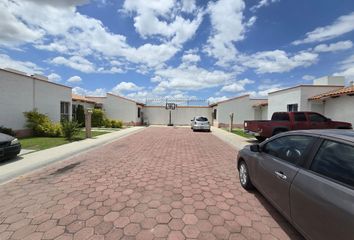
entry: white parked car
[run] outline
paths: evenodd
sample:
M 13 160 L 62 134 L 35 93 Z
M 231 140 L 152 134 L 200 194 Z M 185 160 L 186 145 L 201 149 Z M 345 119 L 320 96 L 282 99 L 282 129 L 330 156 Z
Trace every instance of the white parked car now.
M 208 118 L 201 116 L 195 116 L 191 121 L 191 129 L 194 131 L 200 130 L 201 131 L 210 131 L 210 124 L 208 120 Z

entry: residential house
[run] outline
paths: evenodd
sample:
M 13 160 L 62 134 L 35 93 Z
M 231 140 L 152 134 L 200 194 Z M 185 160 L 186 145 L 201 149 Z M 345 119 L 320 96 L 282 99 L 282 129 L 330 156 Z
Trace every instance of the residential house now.
M 332 77 L 328 76 L 314 80 L 313 84 L 309 85 L 300 85 L 276 91 L 272 92 L 268 94 L 268 118 L 269 120 L 274 112 L 285 111 L 312 111 L 324 114 L 324 105 L 316 101 L 309 101 L 309 98 L 316 95 L 343 88 L 345 80 L 344 77 Z
M 352 81 L 350 86 L 330 91 L 313 96 L 308 99 L 311 103 L 315 103 L 321 106 L 322 112 L 325 116 L 337 121 L 343 121 L 350 122 L 354 127 L 354 85 Z
M 46 114 L 53 122 L 60 122 L 61 119 L 71 119 L 72 90 L 70 87 L 48 81 L 48 77 L 37 75 L 27 75 L 26 73 L 11 69 L 0 69 L 0 126 L 11 128 L 16 131 L 19 136 L 30 135 L 30 131 L 26 129 L 25 124 L 26 121 L 23 113 L 29 111 L 36 109 L 41 113 Z
M 249 96 L 251 95 L 245 95 L 232 98 L 212 104 L 210 106 L 212 110 L 213 126 L 218 127 L 228 127 L 230 124 L 230 115 L 233 114 L 233 127 L 243 127 L 244 120 L 261 120 L 266 119 L 265 116 L 267 116 L 267 99 L 254 99 Z

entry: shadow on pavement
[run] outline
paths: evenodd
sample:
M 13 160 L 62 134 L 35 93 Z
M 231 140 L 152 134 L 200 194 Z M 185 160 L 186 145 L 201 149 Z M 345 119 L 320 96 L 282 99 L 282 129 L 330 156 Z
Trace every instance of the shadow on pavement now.
M 16 156 L 16 157 L 9 159 L 1 160 L 0 162 L 0 166 L 6 165 L 12 163 L 23 159 L 24 158 L 20 156 Z
M 291 224 L 286 218 L 282 216 L 280 212 L 274 207 L 271 204 L 267 199 L 256 190 L 255 189 L 252 193 L 259 201 L 266 210 L 274 220 L 288 236 L 290 240 L 305 240 L 305 239 Z

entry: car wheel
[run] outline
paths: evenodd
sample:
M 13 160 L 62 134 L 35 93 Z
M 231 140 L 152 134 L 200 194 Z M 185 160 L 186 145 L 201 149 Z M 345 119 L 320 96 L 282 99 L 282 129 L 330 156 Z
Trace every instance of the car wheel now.
M 241 161 L 239 165 L 239 176 L 240 182 L 242 187 L 247 190 L 251 190 L 255 188 L 254 187 L 251 181 L 249 174 L 248 168 L 246 163 L 244 162 L 246 161 Z

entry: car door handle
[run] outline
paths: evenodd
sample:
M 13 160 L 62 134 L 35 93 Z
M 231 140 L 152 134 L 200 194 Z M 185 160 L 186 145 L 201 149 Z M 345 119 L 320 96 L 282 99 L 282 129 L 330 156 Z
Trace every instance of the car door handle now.
M 286 180 L 287 178 L 287 177 L 284 173 L 280 171 L 276 171 L 275 173 L 278 178 L 282 180 Z

